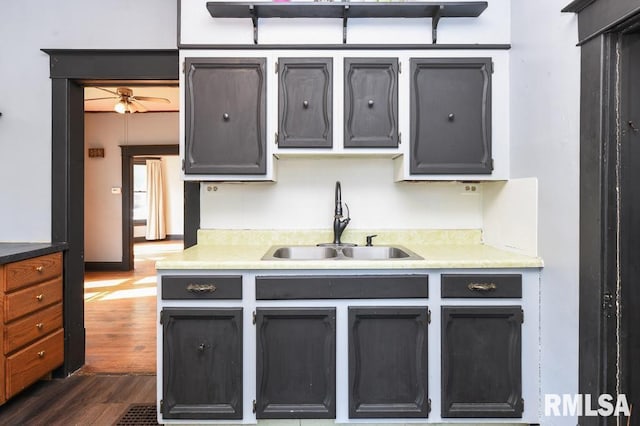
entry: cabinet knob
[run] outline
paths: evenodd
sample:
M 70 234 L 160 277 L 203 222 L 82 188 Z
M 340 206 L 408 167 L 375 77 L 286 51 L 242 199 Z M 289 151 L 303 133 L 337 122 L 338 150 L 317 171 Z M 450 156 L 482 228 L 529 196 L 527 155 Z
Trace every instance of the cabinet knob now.
M 198 351 L 202 352 L 204 351 L 206 347 L 204 343 L 201 343 L 198 347 Z
M 37 323 L 36 326 L 38 330 L 42 330 L 43 326 L 43 323 L 41 322 L 39 323 Z
M 42 301 L 44 297 L 44 295 L 42 294 L 40 294 L 36 296 L 36 298 L 38 301 Z
M 39 267 L 38 265 L 35 269 L 38 273 L 42 273 L 44 270 L 44 268 L 41 264 Z
M 307 109 L 309 106 L 309 104 L 308 100 L 304 100 L 303 103 L 303 108 Z
M 43 358 L 45 355 L 45 351 L 39 351 L 37 354 L 39 358 Z
M 368 103 L 368 107 L 371 108 L 374 106 L 374 102 L 373 100 L 369 100 Z
M 455 114 L 451 113 L 448 116 L 448 121 L 453 122 L 455 119 Z
M 223 115 L 223 119 L 224 121 L 228 121 L 230 117 L 228 113 L 224 113 Z

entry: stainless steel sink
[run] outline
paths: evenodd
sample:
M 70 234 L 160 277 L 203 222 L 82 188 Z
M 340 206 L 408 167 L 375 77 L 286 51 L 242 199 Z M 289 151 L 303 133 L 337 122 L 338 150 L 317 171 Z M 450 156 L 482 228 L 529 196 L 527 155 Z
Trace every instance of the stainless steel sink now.
M 277 246 L 271 248 L 263 258 L 263 260 L 285 259 L 290 260 L 320 260 L 336 258 L 338 256 L 338 252 L 335 248 L 312 246 Z
M 347 258 L 356 260 L 379 260 L 402 259 L 422 259 L 421 257 L 405 248 L 400 248 L 396 246 L 361 246 L 359 247 L 347 247 L 342 249 L 342 254 Z
M 262 258 L 262 260 L 396 260 L 405 260 L 422 259 L 422 257 L 403 247 L 397 246 L 362 246 L 358 247 L 348 246 L 310 246 L 272 246 Z

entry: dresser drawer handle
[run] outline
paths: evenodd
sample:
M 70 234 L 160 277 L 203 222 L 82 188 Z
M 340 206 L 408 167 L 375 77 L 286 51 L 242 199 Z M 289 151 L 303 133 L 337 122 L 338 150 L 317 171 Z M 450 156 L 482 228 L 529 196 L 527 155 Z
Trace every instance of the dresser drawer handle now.
M 37 354 L 39 358 L 43 358 L 45 355 L 45 351 L 39 351 Z
M 36 298 L 40 303 L 43 300 L 44 296 L 44 294 L 40 294 L 36 296 Z
M 44 266 L 40 265 L 39 267 L 38 265 L 35 269 L 38 273 L 42 273 L 44 270 Z
M 41 321 L 40 323 L 38 323 L 37 322 L 36 327 L 38 330 L 42 330 L 42 329 L 44 325 Z
M 189 284 L 187 287 L 187 291 L 198 294 L 205 293 L 212 293 L 216 291 L 217 287 L 213 284 Z
M 492 283 L 471 283 L 467 286 L 469 290 L 474 291 L 493 291 L 497 288 L 496 284 Z

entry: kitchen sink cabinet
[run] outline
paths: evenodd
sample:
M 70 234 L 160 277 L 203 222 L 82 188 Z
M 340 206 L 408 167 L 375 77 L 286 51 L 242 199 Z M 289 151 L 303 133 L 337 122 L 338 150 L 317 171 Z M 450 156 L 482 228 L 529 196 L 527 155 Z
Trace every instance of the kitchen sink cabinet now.
M 311 418 L 335 418 L 336 396 L 335 382 L 336 370 L 336 310 L 332 308 L 257 308 L 256 313 L 256 418 L 261 419 Z
M 163 329 L 162 334 L 163 363 L 162 368 L 163 381 L 161 407 L 162 416 L 166 419 L 241 419 L 243 414 L 242 408 L 243 402 L 243 345 L 242 308 L 211 308 L 207 309 L 191 308 L 165 308 L 161 315 Z
M 348 312 L 349 346 L 349 418 L 404 418 L 427 417 L 430 409 L 430 401 L 428 397 L 428 307 L 388 307 L 350 307 Z
M 398 58 L 344 58 L 344 148 L 396 148 L 398 144 Z
M 524 402 L 522 396 L 521 325 L 523 321 L 523 312 L 521 306 L 445 306 L 441 311 L 442 365 L 441 414 L 443 418 L 455 417 L 466 418 L 517 418 L 522 416 Z
M 278 147 L 283 148 L 332 148 L 333 122 L 332 112 L 333 96 L 333 58 L 278 58 Z
M 474 424 L 497 423 L 506 418 L 524 424 L 539 423 L 538 331 L 539 327 L 539 272 L 523 270 L 461 270 L 395 269 L 382 270 L 318 269 L 281 269 L 273 270 L 164 270 L 159 273 L 159 311 L 162 322 L 158 329 L 158 399 L 163 422 L 174 423 L 190 419 L 212 424 L 236 419 L 246 424 L 279 419 L 313 419 L 323 425 L 381 419 L 422 423 L 444 423 L 466 419 Z
M 441 307 L 441 330 L 442 418 L 522 418 L 524 401 L 522 394 L 522 331 L 524 319 L 524 312 L 521 304 L 523 296 L 523 274 L 492 273 L 472 274 L 449 273 L 441 275 L 441 298 L 453 304 Z M 474 300 L 486 300 L 482 305 L 469 306 Z M 498 300 L 506 300 L 504 304 L 498 304 Z M 465 305 L 459 305 L 459 301 L 464 301 Z
M 185 134 L 184 171 L 186 175 L 266 175 L 266 93 L 265 58 L 255 57 L 251 58 L 185 58 L 185 95 L 184 130 Z
M 410 173 L 418 175 L 423 174 L 491 174 L 493 169 L 491 127 L 491 110 L 492 90 L 491 86 L 492 66 L 492 58 L 412 58 L 410 66 Z

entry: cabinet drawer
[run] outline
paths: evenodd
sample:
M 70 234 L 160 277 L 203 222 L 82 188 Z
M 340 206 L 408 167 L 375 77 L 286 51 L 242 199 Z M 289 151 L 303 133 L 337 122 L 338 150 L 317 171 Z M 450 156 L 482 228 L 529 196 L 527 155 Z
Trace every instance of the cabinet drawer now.
M 62 301 L 62 278 L 57 278 L 50 281 L 19 290 L 9 294 L 5 295 L 4 306 L 4 313 L 5 323 L 12 320 L 36 311 L 44 307 Z
M 242 276 L 166 276 L 162 278 L 162 299 L 242 299 Z
M 6 358 L 6 388 L 7 398 L 11 397 L 39 379 L 63 363 L 64 355 L 64 334 L 62 329 L 54 333 Z
M 62 252 L 47 255 L 7 264 L 5 267 L 6 274 L 4 282 L 3 290 L 7 292 L 39 282 L 51 279 L 62 275 Z
M 63 324 L 62 317 L 62 304 L 58 303 L 21 319 L 15 321 L 5 327 L 4 334 L 4 343 L 5 341 L 4 353 L 7 354 L 58 329 L 62 328 Z
M 516 274 L 443 274 L 441 278 L 441 296 L 444 298 L 522 298 L 522 275 Z
M 363 276 L 262 276 L 256 277 L 256 300 L 263 300 L 327 299 L 379 299 L 402 298 L 428 298 L 428 275 L 365 275 Z

